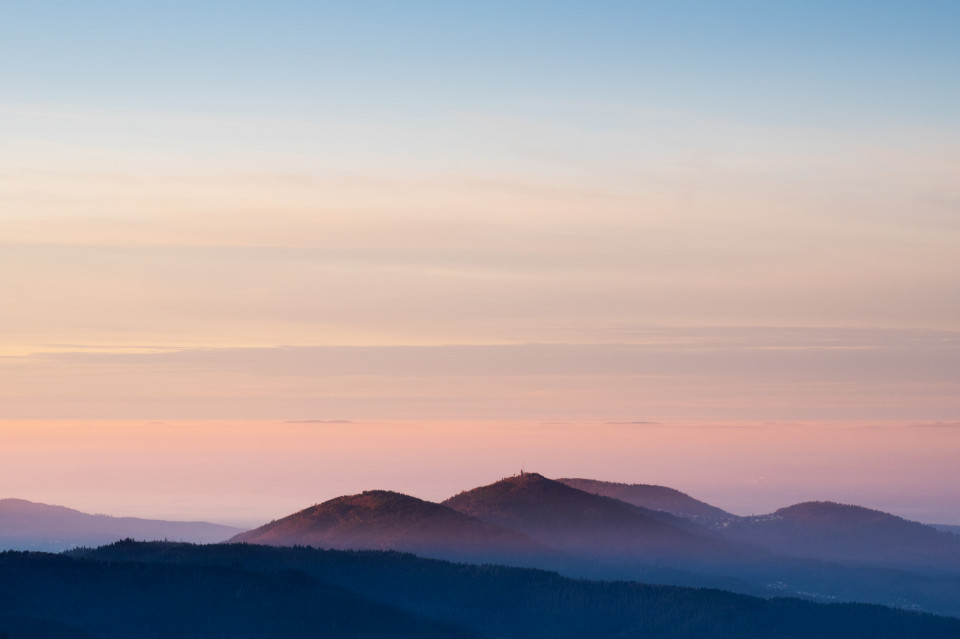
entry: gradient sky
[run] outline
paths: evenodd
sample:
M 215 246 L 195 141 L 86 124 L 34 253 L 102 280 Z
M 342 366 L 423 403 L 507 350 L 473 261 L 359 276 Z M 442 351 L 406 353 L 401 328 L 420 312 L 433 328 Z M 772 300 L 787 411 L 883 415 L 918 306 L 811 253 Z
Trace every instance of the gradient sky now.
M 943 483 L 911 484 L 915 501 L 940 495 L 924 513 L 943 520 L 960 507 L 942 488 L 960 483 L 960 472 L 941 463 L 959 434 L 960 362 L 960 5 L 954 2 L 215 2 L 37 2 L 0 4 L 0 418 L 9 441 L 45 441 L 49 460 L 68 454 L 75 439 L 46 436 L 48 423 L 162 420 L 217 420 L 210 433 L 230 433 L 229 420 L 338 420 L 390 422 L 429 452 L 444 423 L 477 422 L 495 443 L 512 423 L 577 422 L 601 441 L 616 442 L 619 422 L 673 423 L 677 468 L 705 431 L 689 424 L 806 423 L 809 441 L 829 449 L 837 427 L 881 423 L 899 432 L 887 452 L 913 441 L 904 474 L 935 459 Z M 876 498 L 888 457 L 866 437 L 848 445 L 850 485 L 877 484 L 848 500 Z M 722 461 L 785 460 L 789 448 L 755 446 L 745 458 L 720 428 L 707 438 Z M 577 440 L 551 434 L 567 453 L 547 461 L 557 474 L 578 475 Z M 616 480 L 684 484 L 683 475 L 655 476 L 610 462 Z M 104 454 L 138 455 L 117 436 L 102 438 Z M 94 474 L 92 457 L 69 478 L 78 487 Z M 708 478 L 690 471 L 687 489 L 711 489 Z M 281 480 L 256 499 L 293 492 Z M 449 473 L 438 491 L 463 489 Z M 10 496 L 30 498 L 31 479 Z M 415 488 L 412 471 L 392 479 Z M 103 487 L 103 504 L 124 506 Z

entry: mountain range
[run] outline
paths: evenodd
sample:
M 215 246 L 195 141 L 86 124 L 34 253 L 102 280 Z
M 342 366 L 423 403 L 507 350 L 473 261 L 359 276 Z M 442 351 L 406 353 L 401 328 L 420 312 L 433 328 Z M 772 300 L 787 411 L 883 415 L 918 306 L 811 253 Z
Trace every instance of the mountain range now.
M 229 541 L 280 546 L 308 545 L 320 548 L 401 550 L 432 558 L 546 568 L 576 577 L 639 580 L 654 583 L 717 588 L 761 596 L 790 595 L 821 601 L 863 601 L 916 608 L 960 616 L 960 570 L 952 569 L 960 555 L 960 537 L 878 511 L 823 502 L 802 503 L 762 517 L 739 517 L 666 487 L 618 484 L 582 479 L 551 480 L 537 473 L 524 473 L 457 494 L 439 504 L 388 491 L 375 491 L 331 500 L 235 536 Z M 631 503 L 613 497 L 611 493 L 631 499 Z
M 121 538 L 188 540 L 203 543 L 227 540 L 234 544 L 409 552 L 425 558 L 548 569 L 573 577 L 715 588 L 764 597 L 789 596 L 818 601 L 860 601 L 960 616 L 960 536 L 874 510 L 828 502 L 806 502 L 762 516 L 739 517 L 667 487 L 621 484 L 585 479 L 552 480 L 536 473 L 524 473 L 454 495 L 440 504 L 391 491 L 375 490 L 328 500 L 246 532 L 212 524 L 165 522 L 87 515 L 69 509 L 13 500 L 0 500 L 0 544 L 57 550 L 78 546 L 94 546 Z
M 742 517 L 731 514 L 673 489 L 660 486 L 637 484 L 622 484 L 585 479 L 561 479 L 557 481 L 592 493 L 608 496 L 639 506 L 670 513 L 708 527 L 727 540 L 745 542 L 785 556 L 810 558 L 828 561 L 905 567 L 918 566 L 960 569 L 960 538 L 946 533 L 960 533 L 960 526 L 926 525 L 873 509 L 827 501 L 805 502 L 786 507 L 765 515 Z

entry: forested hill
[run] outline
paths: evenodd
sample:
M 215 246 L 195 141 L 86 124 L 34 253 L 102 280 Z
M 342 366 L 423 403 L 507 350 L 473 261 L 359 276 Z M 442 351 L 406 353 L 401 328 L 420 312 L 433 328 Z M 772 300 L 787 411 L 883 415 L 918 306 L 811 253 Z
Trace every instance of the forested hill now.
M 90 570 L 102 576 L 115 569 L 121 581 L 151 580 L 166 574 L 163 569 L 194 571 L 199 578 L 209 573 L 220 579 L 234 578 L 241 582 L 269 578 L 277 589 L 289 580 L 288 592 L 297 593 L 296 605 L 308 608 L 311 597 L 321 602 L 327 591 L 369 604 L 372 600 L 407 613 L 413 621 L 443 623 L 432 630 L 456 628 L 465 636 L 514 639 L 682 638 L 850 638 L 960 637 L 960 620 L 860 604 L 818 604 L 792 599 L 766 600 L 722 591 L 647 585 L 630 582 L 604 582 L 569 579 L 550 572 L 529 569 L 457 564 L 394 552 L 316 550 L 304 547 L 282 548 L 238 544 L 199 546 L 185 544 L 122 542 L 101 549 L 72 552 L 77 580 Z M 104 607 L 94 595 L 87 605 Z M 405 636 L 381 632 L 370 637 Z M 71 596 L 84 597 L 80 588 L 74 588 Z M 8 571 L 0 568 L 3 580 L 9 582 Z M 136 607 L 136 600 L 125 603 Z
M 0 638 L 6 633 L 9 639 L 56 639 L 77 638 L 119 639 L 218 638 L 242 639 L 285 638 L 366 639 L 378 637 L 394 637 L 434 639 L 466 639 L 476 636 L 465 630 L 408 613 L 320 581 L 301 572 L 291 571 L 275 574 L 232 567 L 85 560 L 50 554 L 9 551 L 0 553 Z

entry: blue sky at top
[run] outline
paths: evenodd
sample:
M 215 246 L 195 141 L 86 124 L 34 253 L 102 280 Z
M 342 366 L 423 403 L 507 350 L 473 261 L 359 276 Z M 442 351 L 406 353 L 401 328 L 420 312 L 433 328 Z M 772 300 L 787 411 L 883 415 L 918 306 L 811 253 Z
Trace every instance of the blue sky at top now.
M 328 118 L 347 111 L 435 113 L 448 109 L 542 110 L 545 103 L 596 103 L 709 113 L 715 117 L 843 127 L 872 120 L 883 124 L 955 121 L 960 104 L 956 71 L 960 56 L 956 27 L 960 20 L 960 5 L 949 2 L 602 2 L 485 2 L 225 3 L 31 2 L 3 6 L 0 45 L 3 102 L 202 112 L 302 114 Z
M 726 330 L 749 330 L 725 366 L 754 380 L 753 353 L 763 330 L 837 331 L 827 346 L 785 334 L 773 367 L 794 381 L 771 415 L 952 417 L 957 405 L 955 369 L 937 367 L 934 344 L 960 331 L 960 215 L 960 37 L 960 2 L 42 2 L 0 3 L 0 288 L 19 301 L 0 315 L 0 353 L 22 415 L 46 414 L 63 389 L 35 355 L 70 350 L 230 349 L 299 347 L 644 342 L 690 344 L 685 329 L 701 330 L 723 343 Z M 823 359 L 834 345 L 845 350 L 850 378 L 841 402 L 806 412 L 807 384 L 785 353 L 800 347 Z M 917 360 L 932 375 L 919 386 L 878 387 L 870 382 L 876 348 Z M 703 396 L 697 415 L 721 413 L 730 373 L 668 382 L 682 398 Z M 113 414 L 140 389 L 107 382 L 115 371 L 96 358 L 79 377 L 110 389 L 88 414 Z M 548 398 L 534 407 L 607 414 L 612 398 L 606 391 L 565 404 Z M 750 415 L 769 395 L 751 382 L 738 388 L 744 399 L 724 416 Z M 401 394 L 402 375 L 379 386 L 344 381 L 345 393 Z M 215 394 L 219 378 L 187 358 L 182 365 L 199 375 L 195 388 Z M 272 376 L 266 367 L 252 371 L 251 385 L 270 387 Z M 643 400 L 629 391 L 625 405 L 657 406 L 658 391 Z M 290 403 L 279 388 L 262 412 Z M 529 379 L 504 391 L 509 398 L 537 385 Z M 146 360 L 125 360 L 131 371 L 152 371 Z M 867 349 L 857 339 L 864 331 L 879 331 Z M 676 346 L 669 357 L 683 359 L 686 346 Z

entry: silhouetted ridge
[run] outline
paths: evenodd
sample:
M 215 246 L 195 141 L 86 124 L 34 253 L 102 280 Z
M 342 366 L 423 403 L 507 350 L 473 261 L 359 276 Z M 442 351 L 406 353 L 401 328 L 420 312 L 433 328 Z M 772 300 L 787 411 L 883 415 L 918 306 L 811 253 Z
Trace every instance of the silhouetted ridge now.
M 44 553 L 0 552 L 0 637 L 6 631 L 11 639 L 146 639 L 271 638 L 378 639 L 387 637 L 427 639 L 472 639 L 474 633 L 384 604 L 338 586 L 327 584 L 298 570 L 260 571 L 242 569 L 235 561 L 233 566 L 212 566 L 210 560 L 188 565 L 117 561 L 105 562 Z M 137 548 L 137 542 L 118 543 L 117 548 Z M 192 546 L 203 549 L 237 548 L 233 546 Z
M 88 582 L 82 575 L 96 559 L 128 580 L 127 564 L 143 577 L 170 580 L 185 568 L 198 567 L 197 576 L 219 573 L 212 568 L 229 569 L 240 585 L 260 574 L 278 581 L 291 579 L 291 596 L 298 600 L 291 605 L 302 605 L 304 587 L 310 579 L 365 601 L 378 601 L 422 619 L 427 617 L 478 637 L 506 639 L 687 639 L 691 637 L 718 639 L 849 639 L 954 638 L 960 635 L 960 621 L 875 606 L 848 604 L 821 605 L 794 599 L 766 600 L 714 590 L 654 586 L 630 582 L 602 582 L 565 578 L 550 572 L 488 565 L 477 566 L 422 559 L 403 553 L 325 551 L 306 548 L 277 548 L 243 545 L 193 546 L 182 544 L 124 543 L 72 554 L 87 559 L 73 579 L 57 585 L 62 590 L 72 587 L 88 600 L 81 603 L 109 612 L 110 602 L 75 586 Z M 400 628 L 363 637 L 427 637 Z M 364 620 L 368 632 L 386 624 L 388 620 L 375 616 Z M 254 614 L 262 609 L 257 598 L 247 599 L 249 612 Z M 37 600 L 44 601 L 49 593 L 35 588 Z M 332 611 L 342 610 L 339 600 L 326 605 Z M 210 625 L 218 620 L 209 611 L 203 620 Z M 289 637 L 277 629 L 262 636 Z M 198 579 L 188 586 L 203 595 Z M 376 611 L 358 607 L 355 614 L 370 614 Z M 18 575 L 5 573 L 9 582 L 16 583 Z M 157 606 L 149 597 L 140 606 Z M 164 563 L 163 570 L 150 569 L 155 563 Z M 318 629 L 313 636 L 329 636 Z M 308 605 L 303 614 L 315 612 Z

